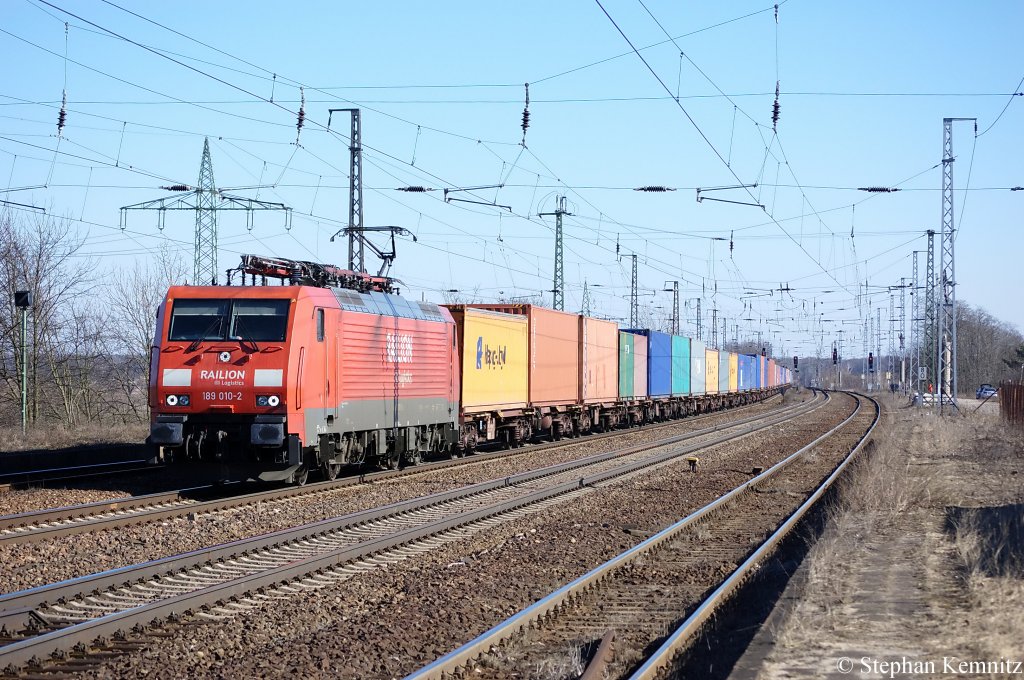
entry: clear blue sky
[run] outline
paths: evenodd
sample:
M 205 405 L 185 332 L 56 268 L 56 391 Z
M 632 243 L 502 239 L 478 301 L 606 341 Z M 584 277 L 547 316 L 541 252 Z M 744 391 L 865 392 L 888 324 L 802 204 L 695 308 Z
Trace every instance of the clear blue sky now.
M 9 70 L 0 89 L 0 172 L 10 188 L 46 186 L 1 194 L 6 200 L 41 205 L 72 220 L 87 238 L 83 260 L 103 270 L 150 258 L 162 241 L 182 250 L 191 261 L 194 224 L 189 213 L 172 214 L 159 232 L 155 213 L 133 212 L 120 230 L 118 207 L 166 195 L 159 185 L 196 182 L 204 136 L 209 136 L 218 187 L 270 186 L 236 193 L 284 203 L 295 210 L 290 232 L 278 213 L 258 213 L 251 233 L 240 213 L 220 216 L 220 270 L 248 252 L 346 264 L 345 243 L 328 239 L 347 222 L 348 122 L 336 118 L 326 132 L 328 107 L 362 107 L 366 225 L 405 225 L 418 239 L 400 238 L 394 269 L 407 295 L 437 300 L 450 288 L 487 300 L 533 295 L 552 288 L 554 218 L 539 216 L 563 193 L 573 214 L 565 219 L 566 309 L 579 310 L 587 280 L 594 313 L 628 320 L 629 267 L 616 254 L 638 253 L 641 303 L 664 317 L 672 300 L 664 282 L 679 279 L 683 299 L 703 298 L 705 324 L 713 305 L 743 337 L 770 337 L 779 353 L 811 354 L 843 328 L 855 346 L 867 300 L 856 297 L 866 279 L 872 305 L 888 308 L 888 287 L 911 275 L 910 252 L 925 249 L 924 230 L 940 228 L 942 118 L 977 117 L 979 138 L 970 122 L 954 128 L 958 297 L 1022 328 L 1020 233 L 1024 178 L 1024 97 L 1012 97 L 1024 75 L 1022 3 L 829 3 L 789 0 L 775 13 L 771 4 L 602 0 L 611 21 L 596 2 L 444 3 L 126 3 L 8 0 L 0 5 L 0 51 Z M 505 187 L 455 195 L 512 207 L 444 202 L 442 189 L 504 183 Z M 705 194 L 764 207 L 697 200 L 695 188 L 740 184 L 758 187 Z M 520 125 L 527 81 L 531 102 L 525 149 Z M 65 88 L 68 119 L 58 146 L 56 120 Z M 771 111 L 778 80 L 781 115 L 773 133 Z M 306 121 L 295 144 L 301 83 Z M 897 193 L 869 194 L 856 190 L 865 186 L 899 187 Z M 632 191 L 646 184 L 676 188 L 664 194 Z M 395 191 L 409 185 L 437 189 L 426 194 Z M 684 333 L 692 335 L 693 308 L 685 310 Z

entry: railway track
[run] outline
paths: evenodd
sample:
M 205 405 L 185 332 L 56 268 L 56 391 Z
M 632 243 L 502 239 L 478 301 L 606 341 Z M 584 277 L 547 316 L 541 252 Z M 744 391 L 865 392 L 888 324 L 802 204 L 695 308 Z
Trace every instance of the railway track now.
M 466 459 L 434 461 L 399 470 L 382 470 L 304 486 L 272 489 L 240 495 L 224 496 L 224 486 L 204 486 L 15 514 L 0 517 L 0 544 L 36 542 L 55 539 L 93 531 L 102 531 L 185 516 L 198 516 L 263 503 L 281 502 L 296 497 L 328 492 L 364 483 L 394 479 L 460 465 L 471 464 L 574 444 L 581 440 L 575 439 L 538 444 L 518 449 L 480 453 Z M 624 435 L 632 430 L 616 430 L 592 435 L 586 441 L 595 441 Z M 681 422 L 671 421 L 647 427 L 646 431 L 654 431 Z M 754 422 L 761 416 L 749 416 L 732 422 L 737 425 Z M 716 412 L 695 417 L 691 422 L 723 414 Z M 701 430 L 682 437 L 700 436 Z M 684 440 L 669 437 L 665 442 Z
M 409 676 L 407 680 L 450 677 L 463 670 L 480 678 L 524 677 L 530 668 L 564 667 L 564 659 L 592 657 L 585 678 L 644 678 L 676 677 L 678 659 L 704 623 L 726 602 L 824 493 L 867 440 L 878 421 L 878 402 L 858 395 L 850 395 L 858 403 L 853 413 L 836 427 L 748 482 L 547 596 L 463 646 Z M 716 582 L 722 573 L 730 574 L 724 581 Z
M 80 480 L 124 474 L 153 472 L 163 469 L 164 466 L 151 464 L 145 459 L 133 459 L 133 460 L 32 470 L 0 474 L 0 492 L 7 491 L 15 488 L 31 486 L 36 487 L 46 486 L 55 482 L 72 482 Z
M 0 668 L 38 670 L 37 665 L 54 654 L 63 655 L 55 669 L 72 669 L 91 664 L 109 652 L 133 648 L 139 642 L 123 639 L 126 633 L 194 611 L 213 618 L 228 617 L 262 598 L 276 597 L 291 590 L 318 588 L 383 563 L 398 561 L 588 492 L 588 488 L 685 456 L 704 447 L 721 444 L 792 419 L 820 407 L 822 400 L 813 401 L 734 424 L 664 440 L 656 449 L 647 444 L 419 498 L 269 534 L 58 583 L 0 596 Z

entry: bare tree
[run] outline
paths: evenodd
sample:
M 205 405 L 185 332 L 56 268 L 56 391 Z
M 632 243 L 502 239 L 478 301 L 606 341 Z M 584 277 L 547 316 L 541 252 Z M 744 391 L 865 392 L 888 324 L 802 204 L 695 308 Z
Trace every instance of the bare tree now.
M 43 338 L 43 355 L 53 391 L 52 398 L 46 399 L 44 405 L 50 417 L 69 428 L 88 422 L 101 422 L 109 415 L 106 382 L 106 375 L 112 348 L 110 340 L 110 312 L 93 301 L 80 301 L 62 313 L 62 323 L 50 334 Z
M 959 302 L 957 310 L 957 343 L 958 355 L 957 370 L 958 384 L 963 392 L 972 393 L 980 383 L 997 383 L 1002 380 L 1013 379 L 1017 373 L 1004 359 L 1013 355 L 1016 349 L 1024 343 L 1024 336 L 1012 325 L 995 318 L 982 308 Z
M 118 333 L 112 340 L 107 359 L 107 374 L 111 414 L 123 421 L 143 421 L 149 418 L 146 407 L 147 375 L 151 348 L 154 340 L 157 309 L 164 299 L 170 286 L 184 282 L 188 272 L 186 263 L 180 252 L 163 245 L 149 264 L 135 263 L 130 269 L 114 271 L 110 288 L 110 308 Z
M 0 378 L 6 388 L 2 396 L 3 401 L 20 400 L 20 322 L 12 301 L 15 290 L 28 290 L 33 293 L 34 303 L 30 313 L 30 354 L 28 362 L 30 401 L 28 414 L 33 421 L 40 416 L 40 401 L 46 387 L 40 383 L 40 377 L 46 377 L 42 362 L 44 352 L 76 303 L 89 293 L 94 283 L 92 263 L 78 256 L 84 239 L 72 229 L 68 220 L 44 214 L 24 214 L 7 211 L 0 213 L 0 295 L 4 296 L 5 303 L 0 314 L 0 333 L 5 361 L 0 362 Z M 3 409 L 3 413 L 13 413 L 14 409 Z M 5 360 L 13 354 L 13 360 Z

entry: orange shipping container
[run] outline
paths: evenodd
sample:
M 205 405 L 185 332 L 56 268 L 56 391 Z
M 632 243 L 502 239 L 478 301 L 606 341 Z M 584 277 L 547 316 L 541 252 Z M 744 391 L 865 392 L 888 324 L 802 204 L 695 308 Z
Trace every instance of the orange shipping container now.
M 717 394 L 719 390 L 719 351 L 712 349 L 705 349 L 706 363 L 706 385 L 705 394 Z
M 580 390 L 579 350 L 580 340 L 580 325 L 577 315 L 526 304 L 473 304 L 466 307 L 497 311 L 502 313 L 527 316 L 529 324 L 529 403 L 535 407 L 571 405 L 576 403 Z
M 618 389 L 618 330 L 615 322 L 580 316 L 580 382 L 581 391 L 579 397 L 580 403 L 599 403 L 616 401 Z

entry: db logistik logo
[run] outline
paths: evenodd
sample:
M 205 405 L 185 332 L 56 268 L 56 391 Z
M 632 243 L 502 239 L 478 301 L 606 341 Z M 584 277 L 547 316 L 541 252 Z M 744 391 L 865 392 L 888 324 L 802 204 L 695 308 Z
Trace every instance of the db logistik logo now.
M 482 336 L 477 339 L 476 352 L 476 368 L 481 369 L 485 366 L 490 369 L 503 368 L 507 361 L 507 346 L 500 346 L 493 349 L 488 345 L 484 343 Z

